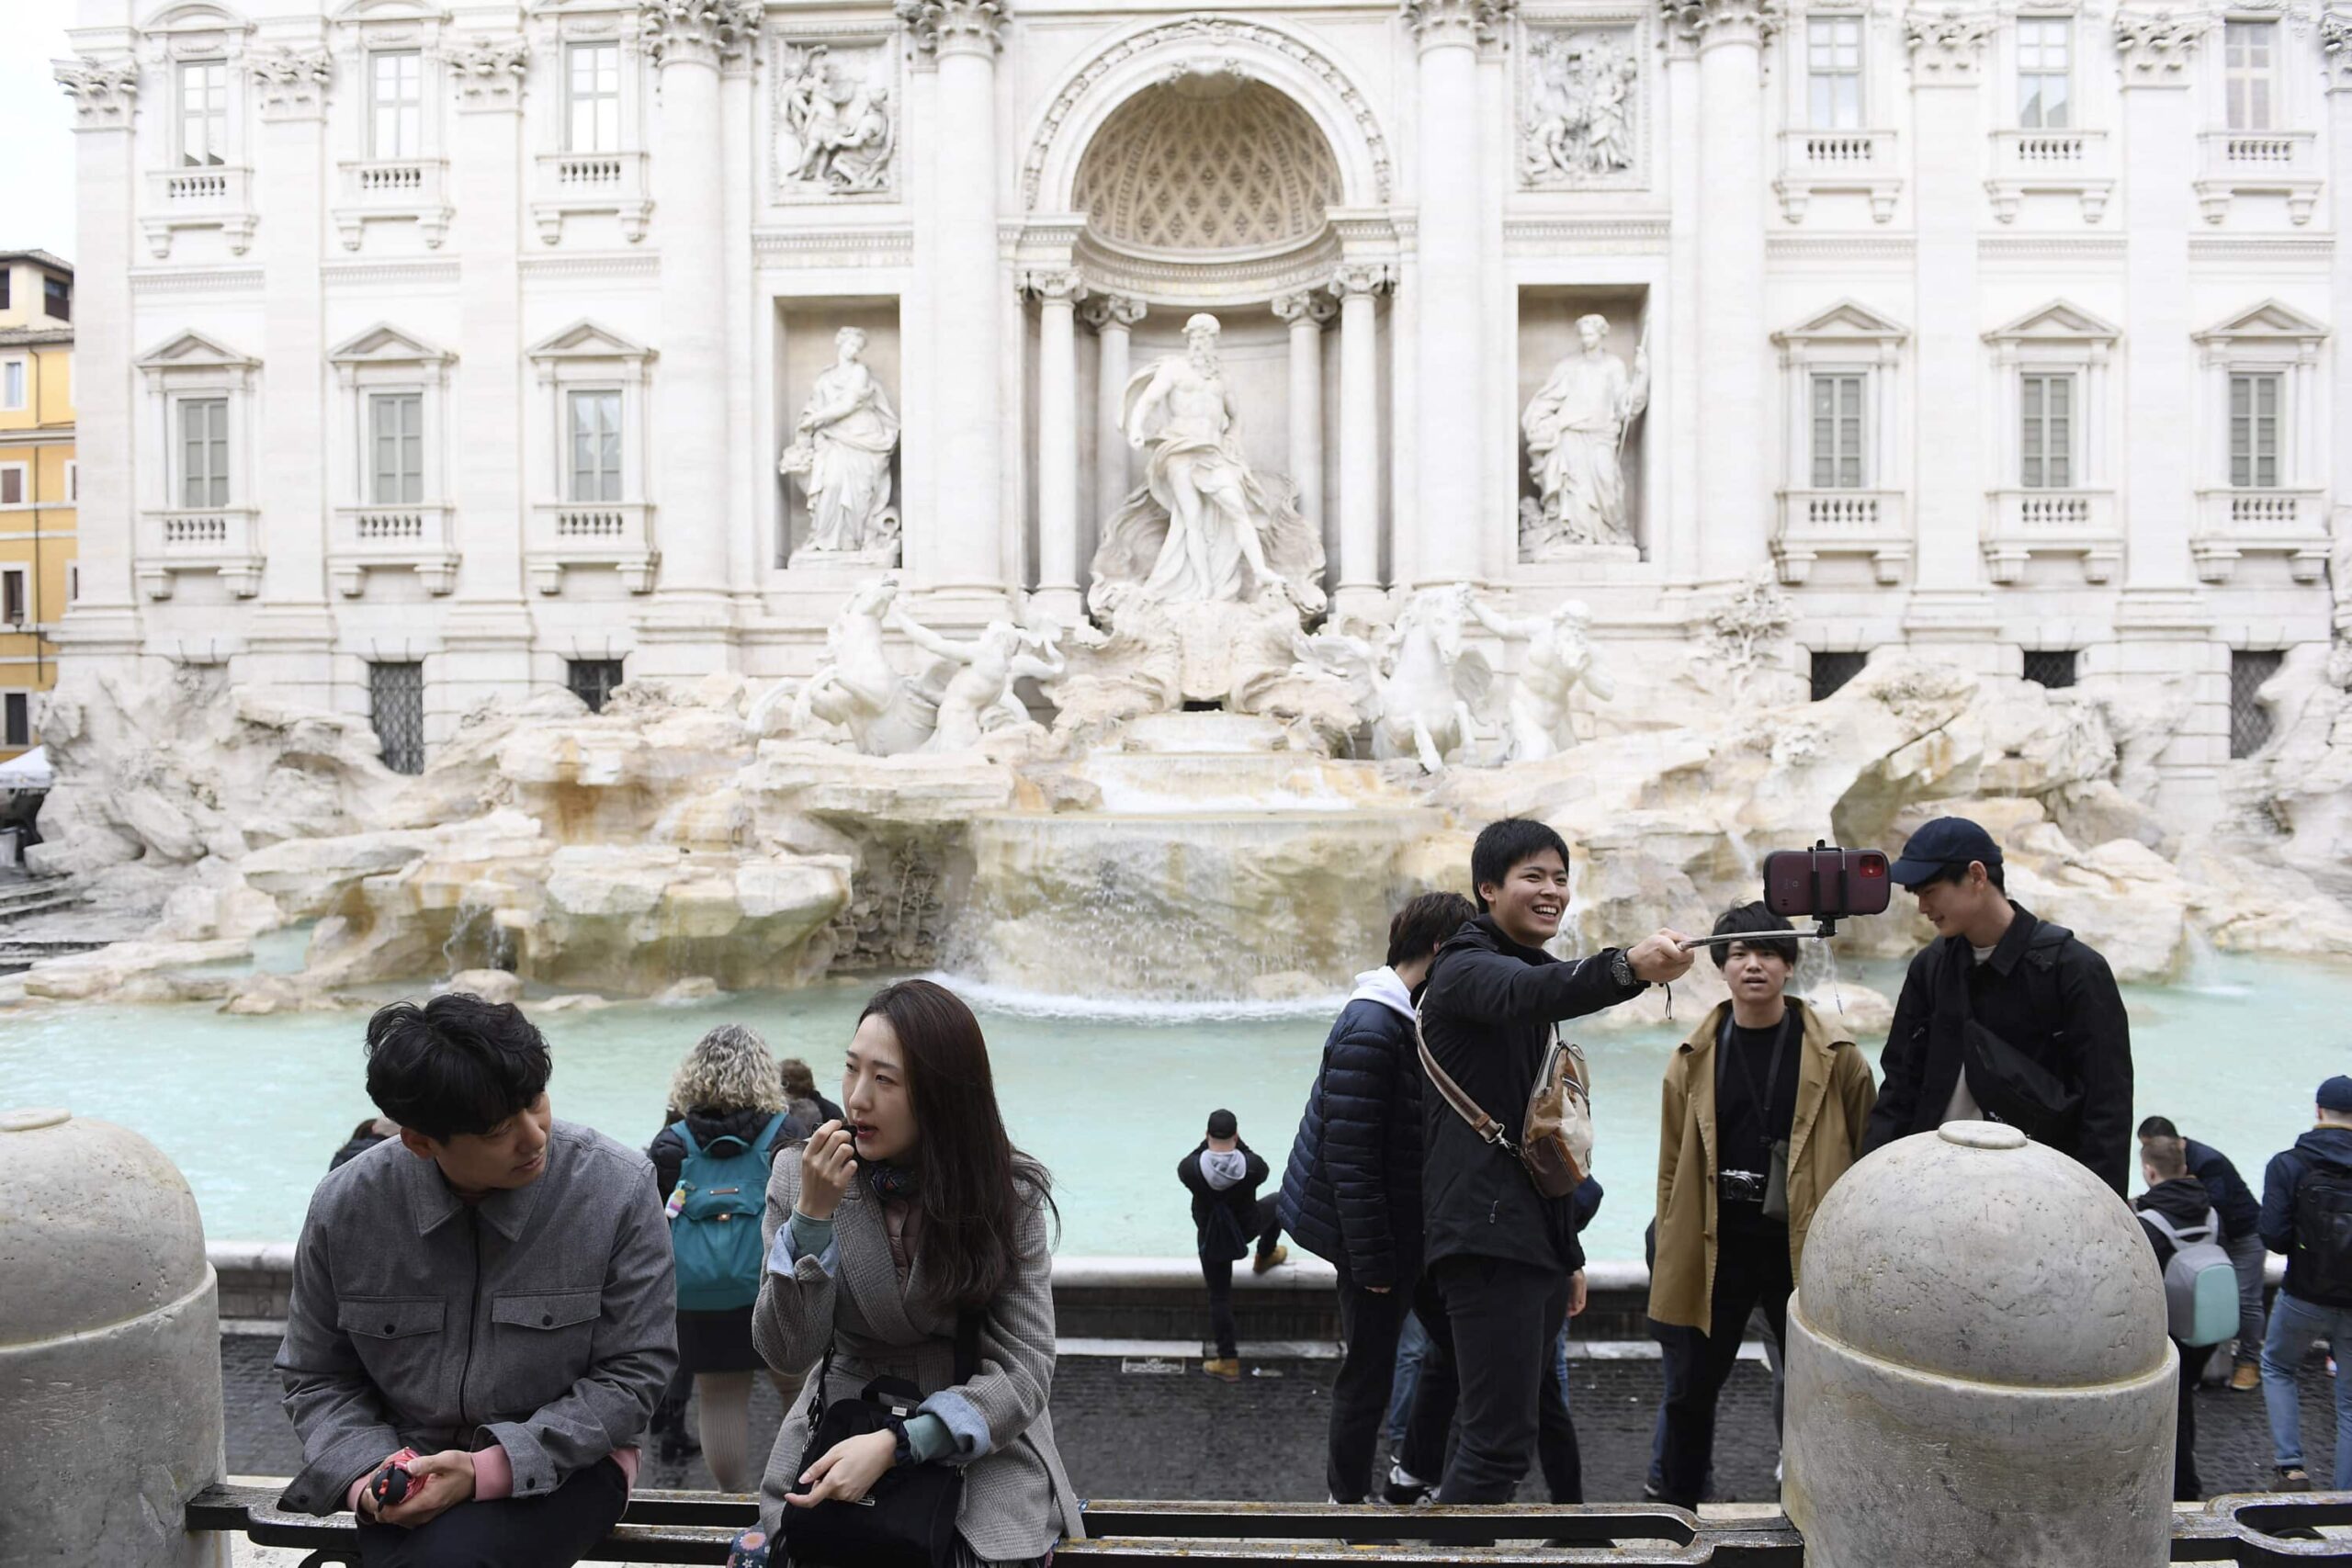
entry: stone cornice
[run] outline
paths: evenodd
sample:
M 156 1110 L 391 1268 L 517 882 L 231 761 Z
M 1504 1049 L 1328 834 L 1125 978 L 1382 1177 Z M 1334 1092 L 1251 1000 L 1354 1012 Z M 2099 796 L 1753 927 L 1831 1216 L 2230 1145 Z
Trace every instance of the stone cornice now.
M 765 16 L 762 0 L 639 0 L 638 31 L 644 47 L 659 66 L 687 60 L 718 67 L 749 51 Z
M 1980 77 L 1985 45 L 1995 30 L 1991 16 L 1965 11 L 1954 5 L 1936 8 L 1914 7 L 1905 16 L 1906 41 L 1912 54 L 1915 85 L 1973 86 Z
M 529 45 L 521 36 L 463 39 L 448 51 L 447 58 L 457 90 L 458 108 L 462 111 L 509 110 L 520 109 L 527 71 Z
M 53 77 L 74 102 L 76 130 L 130 130 L 141 75 L 136 60 L 129 56 L 108 59 L 85 56 L 52 62 Z
M 1475 47 L 1493 41 L 1516 11 L 1519 0 L 1401 0 L 1400 14 L 1408 30 L 1413 33 L 1422 50 L 1446 46 Z
M 2179 12 L 2167 7 L 2152 10 L 2118 9 L 2113 21 L 2113 35 L 2121 67 L 2123 87 L 2187 87 L 2194 85 L 2190 70 L 2196 47 L 2211 25 L 2209 17 L 2199 12 Z
M 261 290 L 264 286 L 264 275 L 260 266 L 211 268 L 163 268 L 131 271 L 129 279 L 131 292 L 141 295 L 191 293 L 234 293 Z
M 244 56 L 243 66 L 253 84 L 261 115 L 264 119 L 287 120 L 321 118 L 324 115 L 326 96 L 333 78 L 333 57 L 325 48 L 279 47 L 254 50 Z
M 2324 65 L 2326 90 L 2330 93 L 2352 89 L 2352 13 L 2327 10 L 2318 17 L 2317 28 Z
M 894 13 L 907 28 L 919 51 L 934 54 L 970 52 L 992 56 L 1001 45 L 1005 9 L 1002 0 L 898 0 Z
M 1669 37 L 1694 40 L 1702 50 L 1715 43 L 1746 43 L 1762 46 L 1784 23 L 1784 7 L 1781 0 L 1660 0 Z

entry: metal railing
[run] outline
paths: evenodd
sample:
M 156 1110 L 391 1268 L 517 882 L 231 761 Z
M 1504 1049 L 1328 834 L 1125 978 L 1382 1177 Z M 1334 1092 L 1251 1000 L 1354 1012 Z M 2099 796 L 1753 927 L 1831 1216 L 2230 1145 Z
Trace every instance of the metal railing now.
M 1618 1564 L 1624 1568 L 1804 1568 L 1804 1539 L 1783 1515 L 1713 1518 L 1663 1506 L 1430 1507 L 1408 1511 L 1335 1505 L 1104 1501 L 1085 1506 L 1089 1540 L 1057 1547 L 1056 1562 L 1102 1561 L 1128 1568 L 1185 1568 L 1206 1562 L 1226 1568 L 1278 1568 L 1305 1563 L 1441 1564 L 1461 1562 L 1463 1548 L 1481 1548 L 1475 1561 L 1493 1568 L 1538 1568 L 1565 1562 Z M 2170 1561 L 2278 1568 L 2313 1562 L 2352 1563 L 2352 1537 L 2323 1537 L 2324 1529 L 2352 1526 L 2352 1493 L 2230 1496 L 2175 1513 Z M 705 1493 L 648 1491 L 631 1496 L 620 1524 L 593 1553 L 599 1560 L 632 1563 L 724 1563 L 731 1538 L 757 1521 L 753 1499 Z M 239 1534 L 259 1545 L 310 1549 L 302 1568 L 359 1562 L 356 1527 L 347 1515 L 324 1517 L 280 1513 L 266 1487 L 214 1485 L 189 1501 L 183 1517 L 188 1532 Z

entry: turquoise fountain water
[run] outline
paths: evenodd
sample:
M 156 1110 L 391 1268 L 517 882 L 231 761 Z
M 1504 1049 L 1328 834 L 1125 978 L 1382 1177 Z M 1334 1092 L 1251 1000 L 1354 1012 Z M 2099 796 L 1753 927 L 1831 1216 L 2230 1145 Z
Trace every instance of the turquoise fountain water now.
M 1089 1015 L 1083 1003 L 967 988 L 982 1016 L 1013 1137 L 1056 1170 L 1069 1255 L 1163 1256 L 1188 1253 L 1193 1239 L 1173 1168 L 1214 1107 L 1234 1109 L 1249 1141 L 1281 1171 L 1336 998 L 1233 1016 L 1230 1010 L 1130 1003 Z M 360 1013 L 229 1018 L 205 1008 L 81 1008 L 32 1011 L 0 1020 L 0 1105 L 57 1104 L 128 1125 L 155 1141 L 187 1172 L 213 1239 L 290 1241 L 330 1154 L 365 1115 Z M 2257 1184 L 2263 1162 L 2306 1126 L 2316 1083 L 2352 1066 L 2352 969 L 2222 956 L 2205 962 L 2192 986 L 2127 988 L 2135 1044 L 2138 1114 L 2167 1113 L 2196 1137 L 2224 1149 Z M 667 1080 L 679 1054 L 709 1025 L 732 1019 L 757 1026 L 779 1053 L 803 1055 L 828 1082 L 870 982 L 726 997 L 689 1007 L 626 1006 L 541 1016 L 558 1063 L 551 1090 L 557 1112 L 641 1146 L 658 1130 Z M 1639 1258 L 1655 1170 L 1658 1083 L 1667 1055 L 1680 1029 L 1588 1034 L 1600 1115 L 1599 1175 L 1610 1192 L 1587 1242 L 1595 1258 Z M 1849 978 L 1894 993 L 1900 976 L 1886 965 L 1847 966 Z

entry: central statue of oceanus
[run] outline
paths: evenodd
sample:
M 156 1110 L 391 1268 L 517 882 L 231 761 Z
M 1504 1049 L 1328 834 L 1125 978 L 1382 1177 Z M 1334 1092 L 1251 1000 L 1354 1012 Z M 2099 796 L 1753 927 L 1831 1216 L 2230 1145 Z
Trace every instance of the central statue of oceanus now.
M 1319 536 L 1297 512 L 1292 480 L 1253 471 L 1238 439 L 1238 404 L 1221 372 L 1216 353 L 1220 325 L 1214 316 L 1197 313 L 1185 323 L 1186 353 L 1169 355 L 1134 375 L 1125 390 L 1123 429 L 1131 446 L 1147 453 L 1144 479 L 1108 523 L 1093 563 L 1090 604 L 1100 614 L 1119 587 L 1134 588 L 1146 600 L 1165 605 L 1210 603 L 1258 603 L 1277 592 L 1306 615 L 1321 610 L 1324 557 Z

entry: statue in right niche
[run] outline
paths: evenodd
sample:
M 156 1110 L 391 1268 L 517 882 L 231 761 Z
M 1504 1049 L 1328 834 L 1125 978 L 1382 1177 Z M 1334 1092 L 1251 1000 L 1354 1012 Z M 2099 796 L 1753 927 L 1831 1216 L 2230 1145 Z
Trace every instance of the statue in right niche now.
M 1645 346 L 1636 346 L 1631 369 L 1604 345 L 1611 328 L 1603 316 L 1589 312 L 1576 321 L 1581 351 L 1562 360 L 1523 412 L 1521 424 L 1539 499 L 1521 505 L 1521 555 L 1530 560 L 1556 557 L 1583 546 L 1623 546 L 1634 543 L 1627 514 L 1622 455 L 1627 430 L 1647 405 L 1649 372 Z
M 795 440 L 779 459 L 779 471 L 796 479 L 808 500 L 808 523 L 802 551 L 812 554 L 846 554 L 888 561 L 894 558 L 900 521 L 892 502 L 891 457 L 899 435 L 899 419 L 880 383 L 862 359 L 867 334 L 853 326 L 836 333 L 837 363 L 819 377 L 795 427 Z

